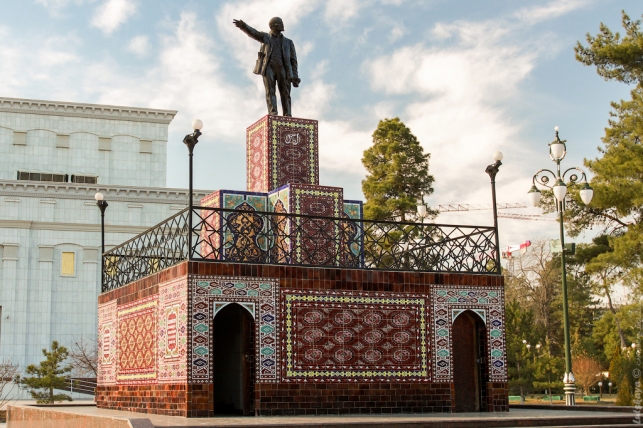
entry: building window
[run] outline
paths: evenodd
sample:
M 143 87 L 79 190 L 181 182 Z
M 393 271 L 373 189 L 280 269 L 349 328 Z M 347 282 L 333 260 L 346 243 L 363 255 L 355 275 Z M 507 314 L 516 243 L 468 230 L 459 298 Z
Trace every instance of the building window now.
M 64 135 L 58 134 L 60 135 L 57 135 L 56 143 L 56 147 L 61 148 L 68 148 L 70 147 L 69 142 L 69 135 Z
M 37 172 L 32 172 L 18 171 L 17 176 L 17 180 L 35 181 L 50 182 L 68 182 L 68 174 L 41 173 Z
M 2 256 L 3 260 L 18 260 L 18 244 L 4 244 L 4 247 Z
M 111 149 L 111 138 L 99 138 L 99 145 L 98 147 L 99 151 L 110 151 Z
M 62 252 L 61 273 L 62 276 L 75 276 L 75 252 Z
M 86 262 L 97 262 L 98 260 L 98 250 L 94 248 L 84 248 L 83 251 L 83 261 Z
M 16 145 L 26 145 L 26 136 L 27 136 L 26 132 L 20 132 L 14 131 L 14 135 L 13 144 Z
M 109 256 L 103 259 L 105 264 L 105 271 L 104 269 L 105 274 L 111 276 L 111 277 L 115 276 L 118 272 L 118 267 L 119 257 L 117 256 Z
M 86 184 L 96 184 L 97 182 L 97 177 L 95 176 L 75 175 L 71 175 L 71 182 L 73 183 Z
M 54 248 L 52 247 L 40 246 L 39 249 L 39 261 L 42 262 L 53 262 Z

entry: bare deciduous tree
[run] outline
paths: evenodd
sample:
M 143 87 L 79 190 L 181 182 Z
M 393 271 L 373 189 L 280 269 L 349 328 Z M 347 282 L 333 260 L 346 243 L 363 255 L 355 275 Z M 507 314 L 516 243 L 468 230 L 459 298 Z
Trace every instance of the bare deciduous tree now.
M 15 400 L 14 395 L 14 389 L 16 386 L 14 380 L 18 374 L 18 365 L 9 360 L 3 359 L 0 363 L 0 409 L 3 409 L 6 405 Z
M 598 361 L 591 357 L 584 355 L 577 356 L 574 356 L 572 362 L 573 372 L 576 379 L 576 383 L 583 389 L 583 394 L 587 395 L 591 386 L 597 383 L 602 378 L 600 377 L 601 371 L 601 367 Z
M 96 337 L 88 337 L 82 336 L 79 338 L 73 338 L 69 347 L 69 358 L 71 362 L 72 370 L 72 376 L 80 378 L 97 378 L 98 364 L 98 341 Z

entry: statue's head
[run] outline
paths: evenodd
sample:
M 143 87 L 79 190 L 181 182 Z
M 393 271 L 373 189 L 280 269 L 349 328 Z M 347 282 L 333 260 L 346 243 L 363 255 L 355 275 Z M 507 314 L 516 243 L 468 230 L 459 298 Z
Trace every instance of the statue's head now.
M 284 25 L 282 19 L 278 17 L 273 17 L 269 22 L 269 28 L 274 32 L 279 32 L 284 31 Z

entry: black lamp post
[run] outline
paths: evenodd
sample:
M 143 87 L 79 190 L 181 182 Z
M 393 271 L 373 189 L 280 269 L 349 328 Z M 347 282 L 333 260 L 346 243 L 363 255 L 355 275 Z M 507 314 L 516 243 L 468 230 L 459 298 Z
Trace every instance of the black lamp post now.
M 101 266 L 101 288 L 103 282 L 104 264 L 103 255 L 105 252 L 105 225 L 104 221 L 105 211 L 108 206 L 107 200 L 104 200 L 104 195 L 99 192 L 95 194 L 95 199 L 100 210 L 101 214 L 101 262 L 100 260 Z
M 561 173 L 560 164 L 566 154 L 565 140 L 560 140 L 558 133 L 558 127 L 555 126 L 555 140 L 549 144 L 550 159 L 556 163 L 556 172 L 546 169 L 541 169 L 534 174 L 532 187 L 528 193 L 531 204 L 535 207 L 539 204 L 541 193 L 536 184 L 552 190 L 556 201 L 556 206 L 559 216 L 559 221 L 561 253 L 563 312 L 564 341 L 565 349 L 565 362 L 564 389 L 566 396 L 566 405 L 575 405 L 575 380 L 572 370 L 568 305 L 568 297 L 566 275 L 566 268 L 564 238 L 564 224 L 563 213 L 565 208 L 564 203 L 568 185 L 579 183 L 584 184 L 579 193 L 583 203 L 589 204 L 594 192 L 587 182 L 586 174 L 580 168 L 572 167 Z M 569 178 L 565 178 L 570 171 L 574 171 Z M 551 178 L 554 182 L 553 186 L 549 184 Z
M 189 155 L 189 202 L 188 225 L 189 229 L 188 234 L 188 260 L 192 260 L 192 233 L 193 226 L 192 222 L 193 212 L 192 214 L 193 206 L 193 151 L 198 141 L 198 139 L 201 134 L 200 130 L 203 128 L 203 122 L 196 118 L 192 123 L 193 133 L 185 136 L 183 142 L 188 147 Z
M 495 163 L 487 166 L 485 171 L 490 177 L 491 181 L 493 212 L 494 222 L 495 244 L 496 249 L 495 254 L 496 267 L 499 273 L 500 271 L 500 252 L 498 230 L 498 225 L 497 204 L 496 200 L 495 177 L 499 171 L 499 167 L 502 165 L 503 153 L 497 150 L 494 154 Z

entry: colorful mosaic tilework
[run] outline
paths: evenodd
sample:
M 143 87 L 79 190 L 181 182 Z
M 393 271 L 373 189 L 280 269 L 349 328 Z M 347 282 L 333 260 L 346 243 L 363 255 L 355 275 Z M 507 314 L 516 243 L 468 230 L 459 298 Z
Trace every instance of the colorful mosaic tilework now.
M 116 383 L 117 357 L 117 331 L 118 327 L 117 316 L 117 301 L 114 300 L 109 302 L 99 305 L 98 310 L 98 371 L 97 383 L 104 385 L 112 385 Z
M 340 226 L 337 222 L 318 219 L 313 220 L 309 219 L 296 218 L 292 220 L 293 224 L 286 222 L 281 226 L 285 233 L 290 236 L 289 242 L 280 243 L 279 249 L 286 248 L 295 263 L 315 265 L 337 265 L 337 258 L 341 257 L 340 242 L 335 237 L 340 235 Z M 268 193 L 268 204 L 272 211 L 315 216 L 334 217 L 345 217 L 343 203 L 343 188 L 300 184 L 288 184 Z M 301 232 L 294 234 L 290 234 L 289 230 L 297 230 Z M 353 236 L 352 242 L 358 242 L 357 238 Z M 348 227 L 344 232 L 350 232 Z M 352 250 L 346 250 L 347 255 Z M 356 259 L 352 265 L 357 265 Z M 357 248 L 352 249 L 359 252 Z
M 118 308 L 118 366 L 116 379 L 118 383 L 132 384 L 137 383 L 156 383 L 157 376 L 158 324 L 157 320 L 158 296 L 155 295 Z
M 434 339 L 435 350 L 434 354 L 435 362 L 434 366 L 435 382 L 452 382 L 453 377 L 452 368 L 451 329 L 453 322 L 458 315 L 466 310 L 471 310 L 480 315 L 486 325 L 488 349 L 489 373 L 489 382 L 506 382 L 507 378 L 506 365 L 506 354 L 503 289 L 499 287 L 495 288 L 488 287 L 440 286 L 432 286 L 431 294 L 433 309 L 432 332 Z
M 283 289 L 281 301 L 284 324 L 282 335 L 283 377 L 284 382 L 314 381 L 319 382 L 360 382 L 403 381 L 428 382 L 430 378 L 428 367 L 427 303 L 425 297 L 408 294 L 386 293 L 307 291 Z
M 279 361 L 279 350 L 277 346 L 277 340 L 279 328 L 279 318 L 277 301 L 278 295 L 278 280 L 271 278 L 204 276 L 194 275 L 190 281 L 190 302 L 188 307 L 192 307 L 190 337 L 190 383 L 205 383 L 212 382 L 212 370 L 217 370 L 212 365 L 211 351 L 216 344 L 211 343 L 213 319 L 217 311 L 229 303 L 238 303 L 251 312 L 255 322 L 255 345 L 256 371 L 256 379 L 260 382 L 277 382 L 277 361 Z
M 317 121 L 297 118 L 267 115 L 249 127 L 246 132 L 247 156 L 247 190 L 257 192 L 267 192 L 289 183 L 294 184 L 319 184 L 318 142 Z
M 363 218 L 363 202 L 355 200 L 343 200 L 343 209 L 344 213 L 348 218 L 357 220 Z
M 226 227 L 224 231 L 224 243 L 221 248 L 220 231 L 224 226 L 221 214 L 202 209 L 201 214 L 207 226 L 201 229 L 201 254 L 205 258 L 225 259 L 231 261 L 241 261 L 248 262 L 264 260 L 267 244 L 261 236 L 261 232 L 265 232 L 269 226 L 261 215 L 253 215 L 252 211 L 267 211 L 267 195 L 263 193 L 219 190 L 202 199 L 202 206 L 239 210 L 247 211 L 247 214 L 233 213 L 224 213 Z
M 159 285 L 158 334 L 158 383 L 181 383 L 187 381 L 187 344 L 188 322 L 187 295 L 187 278 L 183 278 Z
M 364 237 L 361 232 L 361 228 L 357 227 L 356 222 L 348 221 L 340 225 L 341 240 L 340 241 L 340 265 L 358 267 L 363 266 L 364 262 Z M 358 220 L 363 218 L 363 205 L 362 201 L 343 200 L 343 217 L 353 220 Z

